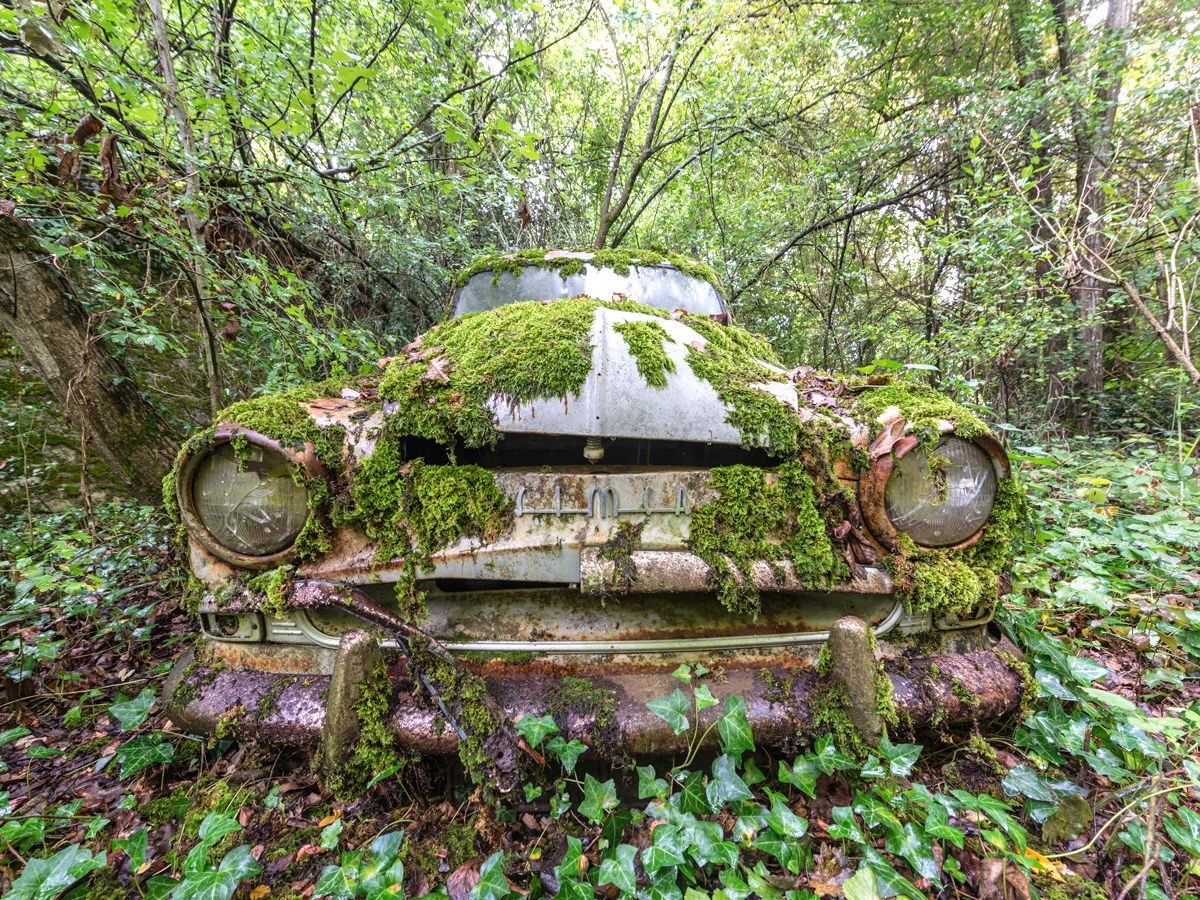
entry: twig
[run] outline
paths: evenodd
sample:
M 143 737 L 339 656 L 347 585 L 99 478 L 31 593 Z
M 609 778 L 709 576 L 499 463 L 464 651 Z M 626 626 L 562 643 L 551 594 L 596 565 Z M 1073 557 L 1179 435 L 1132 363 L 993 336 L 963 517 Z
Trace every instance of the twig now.
M 1155 797 L 1151 803 L 1147 827 L 1147 836 L 1144 851 L 1144 862 L 1141 868 L 1124 886 L 1115 900 L 1124 900 L 1134 886 L 1144 880 L 1157 857 L 1158 840 L 1157 835 L 1159 798 Z

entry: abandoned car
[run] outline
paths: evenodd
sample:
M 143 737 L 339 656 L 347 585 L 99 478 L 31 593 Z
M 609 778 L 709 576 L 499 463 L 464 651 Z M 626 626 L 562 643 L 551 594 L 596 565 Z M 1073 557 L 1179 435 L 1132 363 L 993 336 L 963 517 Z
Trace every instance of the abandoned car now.
M 681 662 L 702 664 L 714 697 L 741 696 L 757 743 L 780 746 L 826 731 L 851 741 L 1002 716 L 1019 706 L 1029 673 L 991 619 L 1005 589 L 1008 546 L 1024 502 L 1000 443 L 976 415 L 921 383 L 884 376 L 845 378 L 783 367 L 765 340 L 733 325 L 715 273 L 695 261 L 646 251 L 524 251 L 480 260 L 456 279 L 453 314 L 368 376 L 321 384 L 234 404 L 186 444 L 165 486 L 194 573 L 188 593 L 203 633 L 168 680 L 171 716 L 186 730 L 316 747 L 332 768 L 371 775 L 393 754 L 460 755 L 468 765 L 495 762 L 488 744 L 519 716 L 553 714 L 567 739 L 579 739 L 598 758 L 672 753 L 688 742 L 645 705 L 679 686 L 671 674 Z

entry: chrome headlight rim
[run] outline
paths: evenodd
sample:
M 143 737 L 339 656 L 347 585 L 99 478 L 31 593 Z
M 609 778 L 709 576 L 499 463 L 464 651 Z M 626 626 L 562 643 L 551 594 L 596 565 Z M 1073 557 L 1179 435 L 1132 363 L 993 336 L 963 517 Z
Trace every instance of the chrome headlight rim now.
M 887 486 L 896 463 L 918 447 L 915 439 L 901 439 L 891 452 L 872 462 L 867 471 L 859 477 L 859 503 L 863 519 L 871 533 L 885 546 L 894 549 L 901 531 L 896 529 L 886 511 L 885 495 Z M 973 444 L 985 452 L 995 466 L 998 483 L 1011 479 L 1011 468 L 1006 452 L 996 438 L 987 434 L 964 438 L 951 430 L 941 435 L 942 439 L 955 437 Z M 990 513 L 983 525 L 971 536 L 956 544 L 934 547 L 918 544 L 922 548 L 953 551 L 966 549 L 978 542 L 986 531 L 991 517 Z
M 291 561 L 297 553 L 295 541 L 281 550 L 265 555 L 251 555 L 240 552 L 221 543 L 204 524 L 195 505 L 193 493 L 193 484 L 201 463 L 221 446 L 233 442 L 235 438 L 258 446 L 283 458 L 308 478 L 322 477 L 325 471 L 317 458 L 313 445 L 307 443 L 301 448 L 287 446 L 277 440 L 237 425 L 222 424 L 193 449 L 186 451 L 178 466 L 175 489 L 180 518 L 191 537 L 213 556 L 241 568 L 254 569 L 269 569 Z M 310 508 L 308 516 L 314 515 Z

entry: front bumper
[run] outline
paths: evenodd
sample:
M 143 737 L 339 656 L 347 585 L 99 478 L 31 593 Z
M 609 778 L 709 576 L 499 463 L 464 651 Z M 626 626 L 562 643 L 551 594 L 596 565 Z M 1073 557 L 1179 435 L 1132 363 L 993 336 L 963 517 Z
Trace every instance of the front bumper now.
M 686 750 L 690 734 L 676 735 L 645 704 L 680 687 L 667 668 L 648 663 L 615 665 L 598 663 L 567 667 L 546 662 L 493 662 L 467 665 L 482 677 L 501 708 L 512 718 L 551 713 L 565 736 L 583 741 L 597 757 L 670 755 Z M 234 736 L 275 744 L 315 747 L 321 740 L 331 676 L 286 672 L 295 666 L 295 648 L 280 648 L 274 654 L 256 650 L 252 664 L 243 646 L 212 644 L 201 653 L 189 650 L 176 664 L 167 684 L 169 714 L 179 727 L 195 733 Z M 899 720 L 913 728 L 941 727 L 1001 717 L 1019 708 L 1027 677 L 1015 646 L 979 625 L 977 637 L 986 649 L 929 656 L 897 656 L 882 660 L 882 671 L 890 681 Z M 811 660 L 779 654 L 762 661 L 711 662 L 714 674 L 706 680 L 715 697 L 741 696 L 758 746 L 784 747 L 809 731 L 816 703 L 833 676 L 819 675 Z M 388 666 L 392 697 L 389 725 L 401 746 L 426 756 L 453 755 L 459 738 L 410 678 L 404 657 L 396 653 Z M 702 712 L 701 725 L 711 724 L 719 714 L 720 706 Z

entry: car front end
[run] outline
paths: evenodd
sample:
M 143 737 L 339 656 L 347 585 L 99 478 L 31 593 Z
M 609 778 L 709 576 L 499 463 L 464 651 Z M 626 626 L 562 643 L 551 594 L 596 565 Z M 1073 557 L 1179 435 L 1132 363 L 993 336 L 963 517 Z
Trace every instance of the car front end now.
M 319 748 L 330 767 L 379 767 L 361 748 L 365 736 L 420 755 L 447 755 L 484 745 L 497 722 L 550 713 L 567 737 L 605 760 L 682 751 L 689 741 L 646 704 L 672 692 L 679 664 L 700 665 L 715 698 L 742 697 L 758 744 L 786 746 L 826 730 L 871 743 L 885 730 L 936 729 L 1007 714 L 1019 706 L 1029 673 L 991 622 L 1022 501 L 1001 445 L 975 415 L 922 385 L 882 378 L 850 380 L 781 367 L 765 341 L 732 325 L 712 273 L 675 256 L 607 253 L 528 253 L 486 260 L 464 273 L 456 290 L 456 314 L 385 363 L 378 376 L 312 386 L 236 404 L 186 444 L 167 486 L 167 501 L 179 517 L 193 575 L 190 597 L 203 634 L 169 678 L 171 715 L 189 731 Z M 471 705 L 485 701 L 489 716 L 472 716 Z

